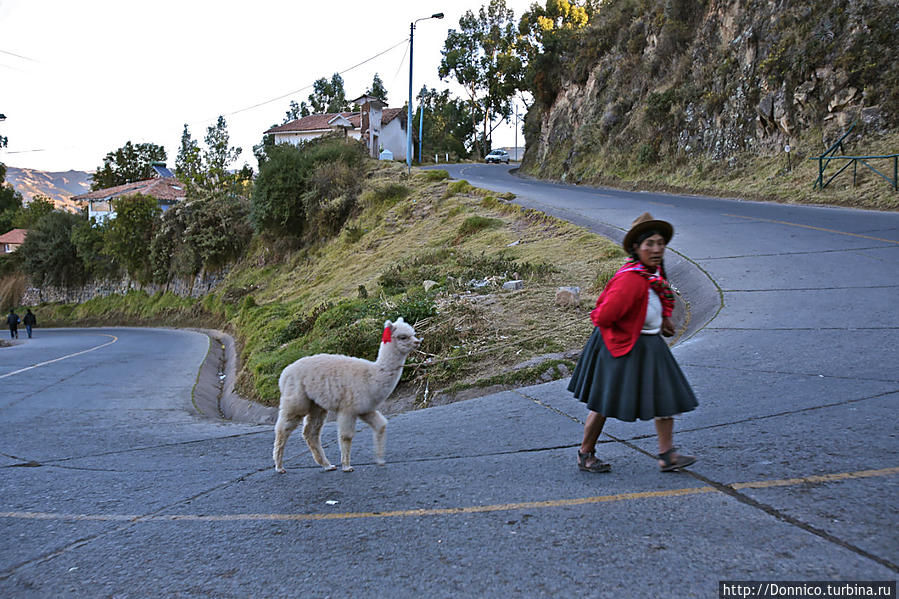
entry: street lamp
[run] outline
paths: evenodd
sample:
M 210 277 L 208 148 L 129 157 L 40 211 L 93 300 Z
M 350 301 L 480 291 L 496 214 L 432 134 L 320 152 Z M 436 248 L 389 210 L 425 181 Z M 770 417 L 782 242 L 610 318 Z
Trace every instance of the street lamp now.
M 436 13 L 428 17 L 421 18 L 410 23 L 410 40 L 409 57 L 410 61 L 409 74 L 408 108 L 407 117 L 407 139 L 406 150 L 407 172 L 411 175 L 412 149 L 412 101 L 413 57 L 413 43 L 415 24 L 419 21 L 433 18 L 440 19 L 444 17 L 444 13 Z

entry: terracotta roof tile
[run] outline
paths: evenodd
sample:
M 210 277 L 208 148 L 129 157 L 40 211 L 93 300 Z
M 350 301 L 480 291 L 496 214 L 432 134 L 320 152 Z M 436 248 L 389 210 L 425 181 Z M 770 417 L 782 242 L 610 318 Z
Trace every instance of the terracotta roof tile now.
M 352 125 L 357 128 L 361 126 L 361 116 L 359 112 L 343 112 L 341 113 L 334 113 L 318 114 L 300 118 L 282 125 L 271 128 L 263 133 L 268 134 L 294 132 L 307 132 L 326 131 L 330 130 L 329 121 L 335 117 L 340 115 L 349 120 Z M 382 112 L 382 125 L 385 125 L 400 115 L 404 113 L 404 108 L 385 108 Z
M 184 185 L 175 178 L 154 178 L 94 191 L 73 197 L 73 200 L 85 201 L 113 199 L 129 195 L 142 194 L 161 200 L 175 201 L 184 199 L 186 192 Z
M 23 243 L 28 232 L 28 229 L 13 229 L 0 236 L 0 243 L 5 244 L 21 244 Z

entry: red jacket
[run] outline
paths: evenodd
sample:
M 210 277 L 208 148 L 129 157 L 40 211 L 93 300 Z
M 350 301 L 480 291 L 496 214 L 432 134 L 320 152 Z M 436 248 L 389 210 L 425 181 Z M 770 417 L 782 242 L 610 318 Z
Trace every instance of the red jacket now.
M 600 295 L 595 308 L 591 313 L 591 320 L 600 330 L 605 345 L 613 357 L 619 357 L 628 353 L 633 347 L 641 333 L 646 317 L 650 285 L 648 280 L 635 271 L 618 272 L 609 282 Z

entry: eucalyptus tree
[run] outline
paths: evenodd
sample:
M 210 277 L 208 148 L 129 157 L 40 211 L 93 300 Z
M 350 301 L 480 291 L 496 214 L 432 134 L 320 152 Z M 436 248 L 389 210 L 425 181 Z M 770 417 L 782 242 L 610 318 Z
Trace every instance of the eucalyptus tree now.
M 154 172 L 152 168 L 154 162 L 163 162 L 167 159 L 164 147 L 151 143 L 145 143 L 133 144 L 129 139 L 121 148 L 107 153 L 103 160 L 103 164 L 97 168 L 92 180 L 91 189 L 98 190 L 151 178 Z
M 438 73 L 441 79 L 454 78 L 467 93 L 472 121 L 479 119 L 482 130 L 478 143 L 481 156 L 488 152 L 492 131 L 503 121 L 511 117 L 513 96 L 520 87 L 524 71 L 522 58 L 517 49 L 518 29 L 513 10 L 506 7 L 505 0 L 490 0 L 488 4 L 481 7 L 476 15 L 470 9 L 460 18 L 459 29 L 451 29 L 445 41 Z

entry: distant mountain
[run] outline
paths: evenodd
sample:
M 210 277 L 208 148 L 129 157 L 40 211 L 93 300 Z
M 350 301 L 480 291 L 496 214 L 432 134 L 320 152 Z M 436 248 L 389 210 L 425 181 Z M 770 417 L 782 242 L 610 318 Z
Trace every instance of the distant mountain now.
M 81 207 L 77 202 L 71 201 L 70 197 L 90 192 L 92 173 L 72 170 L 63 172 L 52 172 L 7 166 L 6 181 L 22 194 L 25 204 L 29 203 L 36 195 L 43 195 L 49 197 L 57 208 L 74 212 L 80 211 Z

